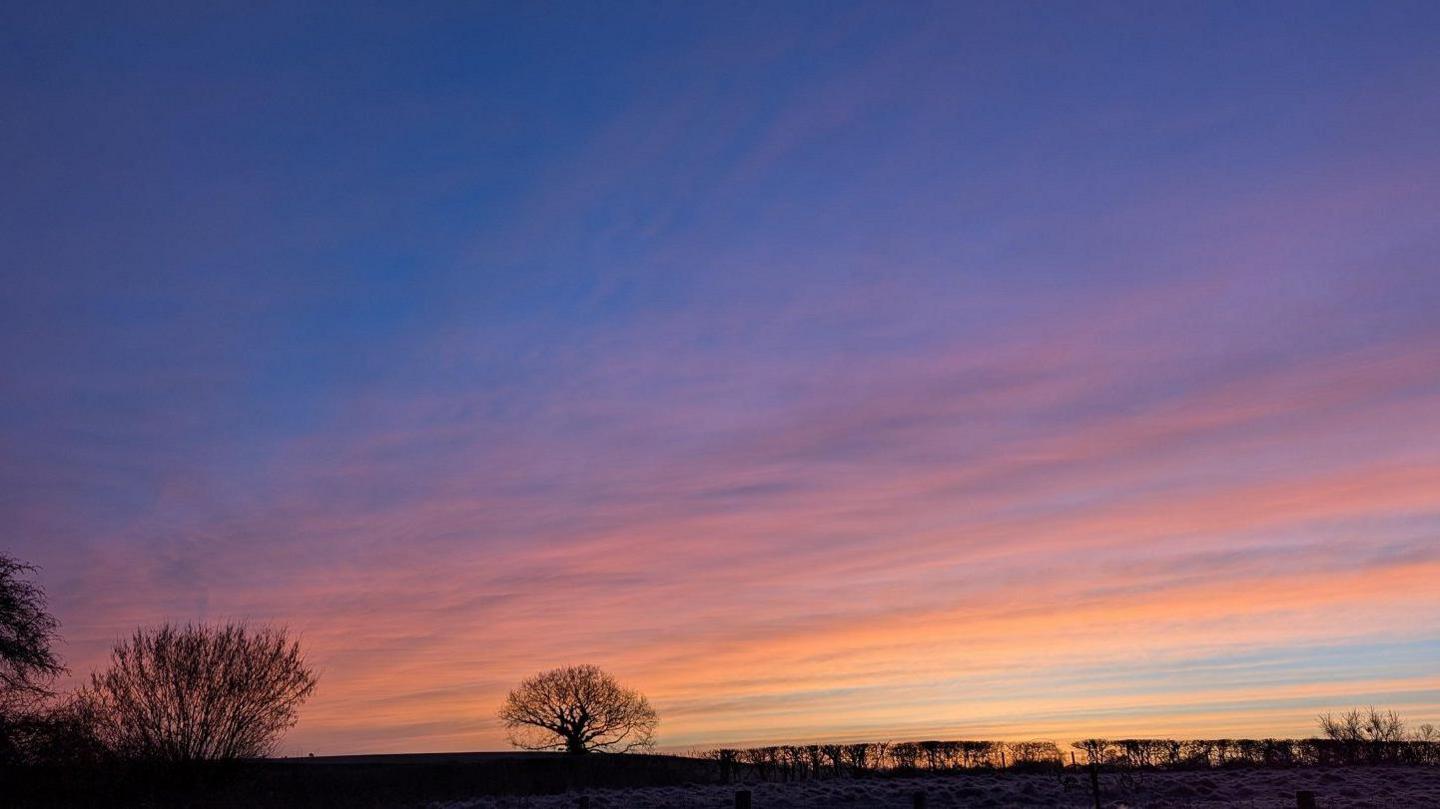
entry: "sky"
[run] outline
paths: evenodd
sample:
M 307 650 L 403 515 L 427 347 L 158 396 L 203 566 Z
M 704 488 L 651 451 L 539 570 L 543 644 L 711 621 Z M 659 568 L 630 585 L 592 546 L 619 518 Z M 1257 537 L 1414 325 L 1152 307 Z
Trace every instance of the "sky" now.
M 135 626 L 235 619 L 289 626 L 320 673 L 320 686 L 281 748 L 287 754 L 504 749 L 495 709 L 520 678 L 559 665 L 593 662 L 651 698 L 665 750 L 765 741 L 1310 735 L 1316 713 L 1374 703 L 1440 725 L 1440 49 L 1440 7 L 1433 3 L 438 3 L 8 4 L 0 27 L 0 550 L 39 565 L 76 684 Z

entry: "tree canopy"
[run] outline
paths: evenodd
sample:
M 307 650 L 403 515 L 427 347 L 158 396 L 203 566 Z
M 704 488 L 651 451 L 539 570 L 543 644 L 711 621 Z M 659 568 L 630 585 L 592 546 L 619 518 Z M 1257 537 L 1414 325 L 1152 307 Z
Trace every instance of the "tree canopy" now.
M 36 568 L 0 553 L 0 708 L 11 702 L 49 695 L 49 684 L 66 670 L 52 648 L 58 636 L 58 621 L 48 612 L 45 594 L 42 588 L 27 578 Z
M 562 750 L 574 754 L 596 751 L 625 752 L 653 747 L 658 716 L 644 696 L 619 684 L 612 676 L 593 665 L 578 665 L 550 670 L 524 680 L 508 697 L 499 714 L 515 747 L 532 750 Z

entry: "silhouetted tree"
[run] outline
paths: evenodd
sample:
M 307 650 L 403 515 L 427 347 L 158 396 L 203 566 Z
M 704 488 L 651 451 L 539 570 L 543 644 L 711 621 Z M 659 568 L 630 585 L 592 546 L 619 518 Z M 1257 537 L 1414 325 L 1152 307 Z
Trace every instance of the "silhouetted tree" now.
M 658 716 L 643 695 L 623 687 L 610 675 L 593 665 L 579 665 L 551 670 L 528 678 L 510 693 L 499 714 L 514 746 L 530 750 L 563 750 L 575 755 L 593 751 L 624 752 L 653 747 Z
M 81 695 L 94 720 L 98 736 L 109 750 L 122 757 L 165 761 L 228 760 L 269 755 L 285 730 L 295 725 L 299 706 L 313 693 L 317 678 L 283 628 L 252 629 L 242 624 L 176 626 L 167 624 L 155 630 L 137 630 L 131 638 L 114 646 L 109 670 L 92 675 L 90 687 Z
M 50 695 L 48 685 L 65 669 L 51 647 L 57 637 L 58 621 L 48 613 L 44 589 L 26 578 L 35 568 L 0 553 L 0 711 L 15 707 L 19 703 Z
M 1352 762 L 1358 759 L 1362 750 L 1373 763 L 1398 758 L 1401 743 L 1406 739 L 1406 729 L 1404 720 L 1393 710 L 1381 711 L 1372 706 L 1363 711 L 1352 710 L 1337 716 L 1328 713 L 1318 718 L 1321 731 L 1326 737 L 1339 745 L 1344 756 Z
M 45 701 L 53 695 L 49 686 L 65 669 L 53 650 L 59 623 L 48 611 L 44 590 L 28 578 L 37 568 L 0 553 L 0 763 L 31 761 L 52 727 Z

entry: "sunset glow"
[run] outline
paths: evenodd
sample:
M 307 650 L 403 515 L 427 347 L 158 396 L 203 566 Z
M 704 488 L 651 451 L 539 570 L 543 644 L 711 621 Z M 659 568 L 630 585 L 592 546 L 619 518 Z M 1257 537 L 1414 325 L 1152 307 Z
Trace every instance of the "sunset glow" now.
M 238 18 L 23 13 L 0 39 L 4 201 L 0 203 L 0 512 L 4 550 L 39 565 L 76 683 L 134 626 L 234 618 L 289 626 L 321 675 L 284 747 L 286 754 L 504 749 L 496 708 L 519 679 L 552 666 L 594 662 L 645 693 L 659 712 L 662 749 L 762 741 L 1310 735 L 1318 713 L 1373 703 L 1440 725 L 1440 32 L 1437 4 L 980 5 L 754 8 L 679 3 L 644 6 L 390 7 L 324 18 L 288 11 Z

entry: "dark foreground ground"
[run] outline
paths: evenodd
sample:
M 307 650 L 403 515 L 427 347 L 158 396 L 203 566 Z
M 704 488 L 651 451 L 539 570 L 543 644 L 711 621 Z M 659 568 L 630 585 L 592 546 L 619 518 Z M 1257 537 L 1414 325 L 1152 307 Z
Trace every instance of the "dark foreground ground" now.
M 1246 809 L 1295 809 L 1297 790 L 1315 791 L 1318 809 L 1440 808 L 1440 767 L 1339 767 L 1331 769 L 1227 770 L 1109 774 L 1102 776 L 1102 805 L 1108 809 L 1218 809 L 1225 806 Z M 753 809 L 910 809 L 915 792 L 924 791 L 929 809 L 1025 807 L 1093 807 L 1088 781 L 1082 774 L 1046 775 L 975 773 L 916 778 L 841 780 L 757 784 L 742 788 L 752 790 Z M 689 786 L 587 791 L 592 809 L 730 809 L 737 786 Z M 577 805 L 579 793 L 531 798 L 489 797 L 434 805 L 431 809 L 571 809 Z
M 188 767 L 135 765 L 98 767 L 0 768 L 0 809 L 14 807 L 137 807 L 215 809 L 262 807 L 296 807 L 300 809 L 381 809 L 422 806 L 489 795 L 545 795 L 581 789 L 618 789 L 718 782 L 719 774 L 715 762 L 684 757 L 638 755 L 610 756 L 599 754 L 578 758 L 555 754 L 495 753 L 453 753 L 295 758 Z
M 297 807 L 301 809 L 409 809 L 574 809 L 584 795 L 592 809 L 732 809 L 737 788 L 751 791 L 754 809 L 910 809 L 915 792 L 925 792 L 928 809 L 1026 807 L 1092 807 L 1088 778 L 1084 772 L 1037 774 L 982 772 L 903 777 L 848 778 L 784 783 L 722 784 L 715 762 L 675 756 L 591 756 L 580 759 L 544 754 L 459 754 L 332 757 L 262 761 L 202 769 L 140 768 L 0 770 L 0 807 L 216 807 Z M 1357 767 L 1106 773 L 1101 776 L 1105 809 L 1216 809 L 1220 807 L 1294 809 L 1298 789 L 1315 791 L 1320 809 L 1425 807 L 1440 809 L 1440 767 L 1373 766 Z

